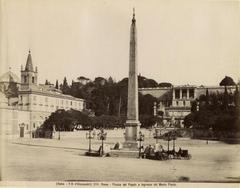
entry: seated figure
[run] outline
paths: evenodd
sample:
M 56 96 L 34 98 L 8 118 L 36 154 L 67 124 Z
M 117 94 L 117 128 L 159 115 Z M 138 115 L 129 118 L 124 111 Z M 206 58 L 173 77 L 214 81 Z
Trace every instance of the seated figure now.
M 118 141 L 114 146 L 114 148 L 112 149 L 116 150 L 120 149 L 120 143 Z

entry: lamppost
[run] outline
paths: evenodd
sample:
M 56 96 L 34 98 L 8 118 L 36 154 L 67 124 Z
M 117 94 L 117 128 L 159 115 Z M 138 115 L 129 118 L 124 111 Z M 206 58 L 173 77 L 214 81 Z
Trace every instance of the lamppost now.
M 156 144 L 158 143 L 158 138 L 159 134 L 158 136 L 159 131 L 157 130 L 159 130 L 156 126 L 155 130 L 155 134 Z M 161 134 L 161 129 L 160 131 L 160 136 Z
M 168 154 L 169 152 L 169 145 L 170 137 L 170 133 L 168 133 L 168 139 L 167 137 L 168 143 Z
M 172 135 L 173 143 L 173 151 L 175 151 L 175 147 L 176 135 L 176 131 L 174 130 Z
M 102 140 L 102 151 L 101 155 L 105 154 L 104 153 L 104 140 L 106 140 L 107 133 L 103 131 L 105 130 L 102 128 L 98 136 L 99 136 L 100 140 Z
M 142 145 L 142 141 L 144 141 L 145 135 L 141 133 L 143 132 L 139 131 L 139 138 L 136 140 L 139 141 L 139 158 L 141 158 L 141 153 Z
M 94 137 L 92 133 L 92 131 L 90 128 L 88 133 L 87 131 L 86 134 L 86 138 L 89 139 L 89 152 L 91 152 L 91 139 L 95 138 Z

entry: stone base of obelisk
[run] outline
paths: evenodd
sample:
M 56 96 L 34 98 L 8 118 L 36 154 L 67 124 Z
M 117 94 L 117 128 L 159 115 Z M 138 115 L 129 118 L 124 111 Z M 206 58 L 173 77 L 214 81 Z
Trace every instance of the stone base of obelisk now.
M 132 150 L 128 150 L 123 149 L 119 150 L 112 150 L 109 152 L 109 156 L 112 157 L 116 157 L 131 158 L 138 158 L 139 156 L 139 151 L 135 150 L 134 151 Z
M 138 147 L 137 137 L 138 139 L 138 134 L 140 127 L 140 123 L 137 121 L 131 121 L 127 120 L 127 122 L 125 124 L 125 142 L 123 144 L 123 149 L 126 150 L 132 150 L 132 151 L 140 149 Z
M 139 131 L 140 129 L 140 123 L 137 121 L 130 121 L 128 120 L 125 125 L 125 141 L 126 142 L 122 143 L 122 149 L 118 150 L 111 150 L 110 155 L 110 156 L 115 157 L 120 157 L 135 158 L 139 157 L 139 148 L 137 140 Z

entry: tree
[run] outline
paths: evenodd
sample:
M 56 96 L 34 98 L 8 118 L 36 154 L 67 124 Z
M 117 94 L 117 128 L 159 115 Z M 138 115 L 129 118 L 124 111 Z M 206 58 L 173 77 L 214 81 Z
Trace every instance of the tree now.
M 206 96 L 205 100 L 207 105 L 209 104 L 209 96 L 208 87 L 206 90 Z
M 75 110 L 71 110 L 67 111 L 61 109 L 54 112 L 52 113 L 44 123 L 42 127 L 45 130 L 53 130 L 53 126 L 55 125 L 56 129 L 56 131 L 73 131 L 74 127 L 78 124 L 80 124 L 84 127 L 82 128 L 89 128 L 91 124 L 91 122 L 90 118 L 86 113 Z
M 49 82 L 46 78 L 45 85 L 50 85 L 51 84 L 50 81 Z
M 191 112 L 193 112 L 193 113 L 197 111 L 197 101 L 193 101 L 191 105 Z
M 5 92 L 5 93 L 8 99 L 9 98 L 18 97 L 18 90 L 17 83 L 13 82 L 14 81 L 10 81 L 7 89 Z
M 58 80 L 56 80 L 55 88 L 58 89 L 59 89 L 59 87 Z
M 222 81 L 218 84 L 221 86 L 232 86 L 236 85 L 232 78 L 227 76 L 226 75 L 224 79 L 222 79 Z
M 106 85 L 104 84 L 108 81 L 104 78 L 102 77 L 96 77 L 94 81 L 94 82 L 97 86 L 101 85 L 100 86 Z
M 90 79 L 83 76 L 81 76 L 77 77 L 77 79 L 78 81 L 85 80 L 88 82 L 90 81 Z
M 139 116 L 139 119 L 141 123 L 141 127 L 143 127 L 147 128 L 152 127 L 155 123 L 156 125 L 157 120 L 156 119 L 153 115 L 143 114 Z
M 158 84 L 155 80 L 151 79 L 146 79 L 144 82 L 144 87 L 149 88 L 159 87 L 158 86 Z
M 161 83 L 159 83 L 158 86 L 161 87 L 172 87 L 172 84 L 171 83 L 163 82 Z
M 202 110 L 197 111 L 194 116 L 194 120 L 196 123 L 194 125 L 195 128 L 206 129 L 208 129 L 214 125 L 216 121 L 216 117 L 213 113 L 213 112 L 205 108 L 203 109 L 202 107 Z
M 67 80 L 65 76 L 64 78 L 61 90 L 62 90 L 63 94 L 70 94 L 70 88 L 67 82 Z
M 158 87 L 158 83 L 154 80 L 153 79 L 149 79 L 140 75 L 138 77 L 138 84 L 139 88 L 152 88 L 150 87 L 154 88 L 152 87 Z
M 119 118 L 115 116 L 108 115 L 94 116 L 90 116 L 88 112 L 82 112 L 75 110 L 72 109 L 67 111 L 63 110 L 58 110 L 50 115 L 47 120 L 46 119 L 44 123 L 42 126 L 43 129 L 52 131 L 53 129 L 54 124 L 56 128 L 56 131 L 72 131 L 79 125 L 81 125 L 83 129 L 89 129 L 94 127 L 99 128 L 107 128 L 107 129 L 116 127 L 117 126 L 123 126 L 123 122 L 125 122 L 125 119 Z
M 204 95 L 199 99 L 201 107 L 200 105 L 199 111 L 193 111 L 187 116 L 186 116 L 184 121 L 185 127 L 193 126 L 193 128 L 207 130 L 210 128 L 219 135 L 219 131 L 224 131 L 224 134 L 222 133 L 221 132 L 221 136 L 225 136 L 229 135 L 230 133 L 233 134 L 240 130 L 239 125 L 240 119 L 239 112 L 239 108 L 236 104 L 237 100 L 236 98 L 233 99 L 235 105 L 229 105 L 230 98 L 229 100 L 230 95 L 227 90 L 227 86 L 225 86 L 225 88 L 224 93 L 212 93 L 209 95 L 206 90 L 206 95 Z M 238 92 L 238 88 L 236 88 L 233 98 L 237 96 Z M 209 101 L 209 103 L 206 102 Z
M 234 95 L 234 102 L 235 106 L 239 107 L 240 105 L 240 96 L 238 88 L 238 85 L 236 85 L 236 87 Z
M 108 80 L 102 77 L 96 77 L 94 81 L 88 79 L 84 77 L 78 77 L 78 82 L 73 82 L 71 86 L 69 87 L 70 89 L 66 91 L 65 87 L 66 89 L 67 82 L 65 78 L 62 85 L 60 85 L 61 90 L 65 93 L 72 95 L 72 96 L 82 98 L 86 100 L 86 107 L 94 111 L 96 116 L 108 115 L 113 116 L 117 116 L 120 118 L 125 118 L 127 113 L 128 78 L 124 78 L 118 82 L 114 82 L 110 76 Z M 139 100 L 141 104 L 141 109 L 140 112 L 147 114 L 152 115 L 153 111 L 153 100 L 156 101 L 156 99 L 151 96 L 146 96 L 141 98 L 140 95 Z M 151 87 L 159 86 L 153 79 L 149 79 L 139 75 L 139 87 Z M 89 81 L 86 84 L 84 81 L 86 79 Z
M 194 113 L 192 113 L 188 114 L 186 117 L 185 115 L 184 122 L 184 126 L 185 128 L 189 128 L 194 125 L 195 115 Z
M 108 79 L 108 84 L 113 84 L 114 82 L 112 77 L 110 76 Z
M 149 94 L 145 95 L 142 95 L 140 92 L 139 95 L 139 114 L 142 114 L 153 115 L 153 112 L 154 102 L 158 101 L 157 100 L 156 98 Z
M 225 86 L 223 98 L 223 105 L 225 110 L 228 110 L 229 100 L 229 95 L 227 91 L 227 87 Z

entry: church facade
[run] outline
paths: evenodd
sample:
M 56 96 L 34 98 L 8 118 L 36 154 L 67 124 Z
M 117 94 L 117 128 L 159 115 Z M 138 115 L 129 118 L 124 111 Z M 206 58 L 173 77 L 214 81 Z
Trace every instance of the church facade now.
M 56 89 L 53 85 L 38 84 L 38 72 L 37 67 L 33 68 L 32 58 L 29 50 L 29 52 L 25 68 L 21 67 L 21 80 L 20 85 L 18 85 L 18 98 L 7 98 L 1 91 L 0 98 L 0 110 L 1 124 L 3 129 L 6 134 L 16 135 L 19 134 L 20 127 L 24 127 L 24 135 L 29 134 L 30 138 L 32 132 L 42 125 L 44 121 L 48 118 L 51 113 L 59 109 L 69 110 L 72 109 L 76 110 L 81 111 L 85 108 L 85 101 L 82 99 L 76 98 L 72 96 L 63 94 L 60 90 Z

